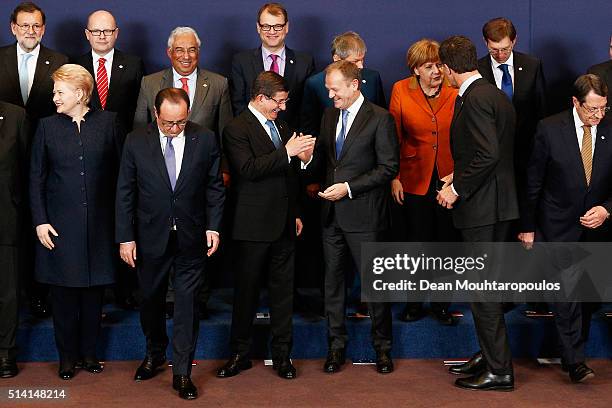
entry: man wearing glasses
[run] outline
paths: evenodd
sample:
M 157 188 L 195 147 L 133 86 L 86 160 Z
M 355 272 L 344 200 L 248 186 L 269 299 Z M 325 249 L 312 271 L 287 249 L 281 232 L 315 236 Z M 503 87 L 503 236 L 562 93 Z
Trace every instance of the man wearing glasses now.
M 24 107 L 31 122 L 29 141 L 34 133 L 39 119 L 54 114 L 56 109 L 52 99 L 53 83 L 50 76 L 53 72 L 68 61 L 68 57 L 42 46 L 41 41 L 45 33 L 45 15 L 41 8 L 30 2 L 25 2 L 18 5 L 13 11 L 10 25 L 12 34 L 17 38 L 15 44 L 0 48 L 0 100 Z M 46 301 L 47 291 L 46 287 L 35 282 L 32 275 L 33 269 L 33 242 L 27 236 L 20 248 L 22 252 L 19 258 L 23 261 L 20 268 L 30 300 L 30 312 L 37 317 L 47 317 L 50 312 Z M 24 226 L 29 225 L 29 221 L 24 220 Z
M 314 62 L 313 57 L 305 53 L 295 51 L 285 46 L 285 39 L 289 29 L 288 15 L 286 10 L 280 3 L 266 3 L 259 9 L 256 27 L 262 43 L 258 48 L 241 52 L 234 56 L 232 62 L 231 85 L 231 96 L 234 113 L 238 115 L 247 108 L 251 95 L 251 86 L 254 80 L 261 71 L 272 71 L 282 76 L 286 81 L 291 100 L 286 106 L 286 110 L 280 113 L 280 117 L 294 129 L 298 129 L 300 108 L 305 80 L 314 73 Z
M 143 299 L 140 310 L 142 327 L 146 340 L 146 356 L 133 377 L 137 381 L 149 380 L 165 362 L 168 340 L 164 315 L 164 303 L 170 272 L 174 270 L 173 282 L 176 298 L 172 343 L 173 351 L 173 387 L 182 399 L 196 399 L 198 392 L 191 380 L 191 371 L 198 335 L 197 298 L 206 259 L 217 251 L 225 193 L 219 172 L 221 156 L 219 146 L 213 132 L 189 120 L 189 98 L 183 89 L 167 88 L 159 92 L 154 99 L 154 122 L 129 134 L 124 146 L 117 186 L 116 203 L 116 239 L 120 246 L 120 256 L 129 266 L 137 268 Z
M 94 11 L 88 18 L 85 35 L 91 46 L 91 50 L 85 54 L 77 58 L 74 62 L 86 68 L 95 79 L 96 83 L 93 92 L 91 102 L 92 108 L 108 110 L 117 113 L 120 122 L 126 132 L 131 132 L 140 85 L 144 71 L 144 66 L 141 58 L 136 56 L 126 54 L 116 49 L 115 45 L 120 31 L 114 17 L 110 12 L 103 10 Z
M 535 242 L 582 242 L 607 241 L 608 220 L 612 209 L 612 145 L 609 140 L 610 128 L 608 122 L 602 120 L 609 109 L 607 102 L 608 88 L 601 78 L 591 73 L 578 77 L 573 86 L 572 109 L 556 114 L 541 121 L 535 136 L 533 153 L 528 165 L 526 210 L 522 215 L 522 232 L 518 238 L 529 247 Z M 590 327 L 592 304 L 586 303 L 567 302 L 548 304 L 554 314 L 555 322 L 560 340 L 563 369 L 569 372 L 570 381 L 577 383 L 584 382 L 594 376 L 594 372 L 585 363 L 584 350 Z

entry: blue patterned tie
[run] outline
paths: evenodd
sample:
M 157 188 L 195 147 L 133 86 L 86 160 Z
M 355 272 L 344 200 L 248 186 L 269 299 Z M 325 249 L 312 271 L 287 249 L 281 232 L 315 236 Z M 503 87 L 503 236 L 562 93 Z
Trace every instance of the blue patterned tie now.
M 512 79 L 507 64 L 500 64 L 499 67 L 502 71 L 503 72 L 501 89 L 508 97 L 511 101 L 513 97 L 513 88 Z
M 27 53 L 22 55 L 21 63 L 19 69 L 19 80 L 21 93 L 24 104 L 24 106 L 27 102 L 28 98 L 29 78 L 28 67 L 28 63 L 29 59 L 34 55 Z
M 168 174 L 173 192 L 176 184 L 176 166 L 175 153 L 174 148 L 172 144 L 172 137 L 166 136 L 167 141 L 164 153 L 164 158 Z
M 270 129 L 272 142 L 277 150 L 281 147 L 282 143 L 273 121 L 267 119 L 266 124 Z
M 338 160 L 341 154 L 346 135 L 347 120 L 349 112 L 348 110 L 343 110 L 341 111 L 342 115 L 342 123 L 340 133 L 337 138 L 336 141 L 336 159 Z

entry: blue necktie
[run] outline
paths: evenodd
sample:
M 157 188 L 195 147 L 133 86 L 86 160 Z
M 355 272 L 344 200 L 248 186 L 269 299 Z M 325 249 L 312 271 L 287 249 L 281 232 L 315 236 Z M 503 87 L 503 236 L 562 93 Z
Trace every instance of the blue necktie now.
M 21 63 L 19 69 L 19 80 L 21 93 L 24 105 L 27 103 L 28 97 L 29 80 L 28 67 L 28 63 L 29 59 L 34 55 L 27 53 L 22 55 Z
M 277 150 L 281 147 L 282 143 L 273 121 L 267 119 L 266 124 L 270 129 L 272 142 Z
M 502 79 L 501 90 L 507 95 L 510 100 L 512 100 L 513 96 L 513 90 L 512 79 L 507 64 L 500 64 L 498 69 L 501 69 L 503 73 Z
M 346 135 L 347 120 L 349 112 L 348 110 L 343 110 L 341 111 L 342 115 L 342 123 L 340 133 L 337 138 L 336 141 L 336 159 L 338 160 L 341 154 Z
M 172 144 L 172 137 L 166 136 L 167 141 L 164 153 L 164 158 L 168 174 L 173 192 L 176 184 L 176 166 L 175 153 L 174 148 Z

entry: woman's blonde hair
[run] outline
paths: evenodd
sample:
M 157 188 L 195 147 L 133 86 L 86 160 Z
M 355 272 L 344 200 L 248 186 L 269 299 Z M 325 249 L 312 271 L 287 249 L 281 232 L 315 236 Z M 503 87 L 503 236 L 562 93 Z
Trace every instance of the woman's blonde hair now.
M 93 91 L 94 80 L 91 74 L 82 66 L 75 64 L 64 64 L 51 75 L 52 81 L 63 81 L 69 83 L 77 89 L 81 89 L 83 92 L 83 99 L 81 102 L 88 105 Z

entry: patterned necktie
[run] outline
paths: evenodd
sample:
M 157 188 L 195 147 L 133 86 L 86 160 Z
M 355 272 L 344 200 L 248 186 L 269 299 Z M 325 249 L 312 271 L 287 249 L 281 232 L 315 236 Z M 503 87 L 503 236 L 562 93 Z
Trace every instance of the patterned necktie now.
M 513 87 L 511 75 L 510 76 L 508 65 L 506 64 L 500 64 L 498 69 L 501 69 L 503 73 L 502 79 L 501 90 L 507 95 L 510 100 L 512 100 L 513 96 Z
M 108 92 L 108 85 L 109 87 L 107 71 L 105 66 L 106 58 L 99 58 L 99 64 L 97 70 L 97 88 L 102 109 L 105 109 L 107 100 Z
M 270 56 L 272 59 L 272 63 L 270 69 L 270 71 L 272 71 L 278 74 L 280 74 L 280 72 L 277 60 L 278 59 L 278 55 L 274 54 L 270 54 Z
M 348 110 L 343 110 L 341 111 L 342 115 L 342 123 L 340 133 L 337 138 L 336 141 L 336 159 L 338 160 L 341 154 L 343 146 L 346 136 L 347 120 L 349 112 Z
M 175 153 L 174 148 L 172 144 L 172 137 L 166 136 L 167 141 L 164 153 L 164 158 L 168 174 L 173 192 L 176 184 L 176 166 Z
M 591 127 L 587 125 L 583 125 L 582 127 L 584 130 L 582 142 L 581 155 L 585 173 L 587 185 L 589 185 L 591 180 L 592 168 L 592 142 Z
M 189 96 L 189 89 L 188 82 L 188 78 L 182 77 L 184 78 L 180 78 L 180 80 L 182 84 L 182 88 Z
M 29 59 L 34 55 L 27 53 L 22 56 L 21 63 L 19 69 L 19 79 L 20 87 L 22 98 L 24 105 L 26 104 L 28 99 L 29 93 L 29 82 L 28 63 Z
M 273 121 L 267 119 L 266 124 L 270 129 L 272 142 L 277 150 L 281 147 L 282 143 Z

